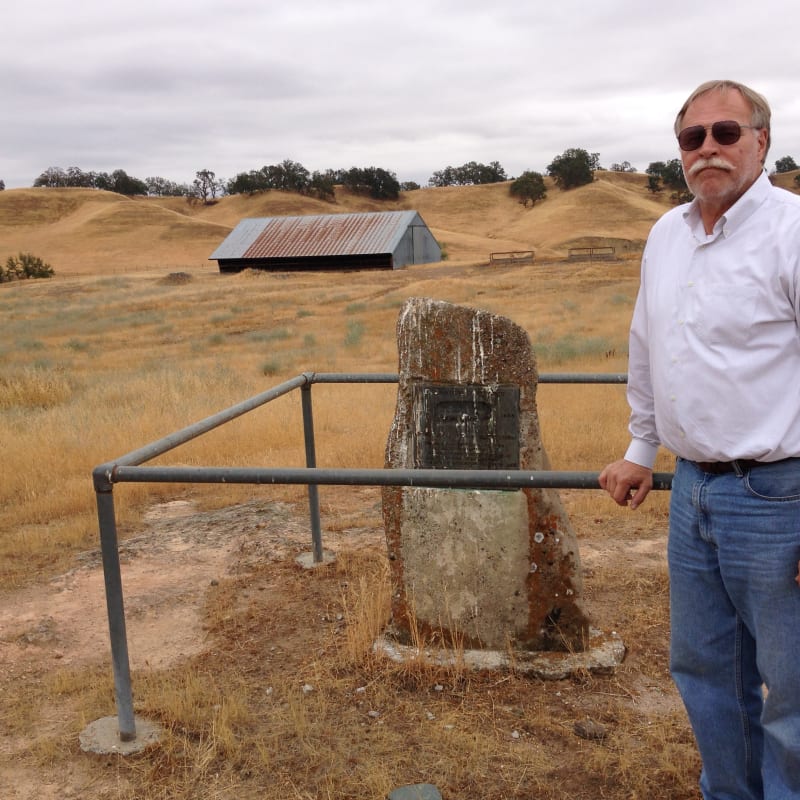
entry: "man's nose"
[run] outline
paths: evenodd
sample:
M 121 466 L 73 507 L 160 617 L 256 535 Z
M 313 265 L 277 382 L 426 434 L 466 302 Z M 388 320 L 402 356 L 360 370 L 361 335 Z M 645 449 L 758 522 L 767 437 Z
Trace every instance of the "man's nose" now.
M 698 151 L 699 154 L 705 157 L 719 153 L 719 145 L 713 136 L 711 130 L 707 128 L 705 137 Z

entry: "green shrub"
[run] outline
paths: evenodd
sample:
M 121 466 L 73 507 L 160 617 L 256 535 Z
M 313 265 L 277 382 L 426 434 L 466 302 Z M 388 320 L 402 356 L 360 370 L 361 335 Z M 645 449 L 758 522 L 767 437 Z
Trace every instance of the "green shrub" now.
M 54 269 L 40 258 L 29 253 L 19 253 L 18 256 L 10 256 L 6 262 L 5 268 L 0 267 L 0 283 L 33 278 L 46 278 L 54 276 Z
M 365 326 L 360 320 L 349 320 L 347 324 L 347 328 L 344 341 L 344 344 L 349 347 L 357 346 L 361 341 L 365 332 Z
M 534 345 L 534 351 L 541 362 L 549 364 L 561 364 L 575 359 L 601 356 L 624 351 L 623 347 L 618 347 L 611 341 L 603 337 L 594 337 L 580 338 L 572 334 L 568 334 L 555 341 L 547 342 L 540 341 Z
M 278 328 L 269 330 L 255 330 L 248 333 L 247 336 L 248 340 L 258 343 L 285 340 L 291 337 L 291 332 L 285 328 Z
M 264 376 L 273 376 L 277 374 L 280 370 L 281 366 L 280 362 L 273 360 L 262 363 L 261 371 Z
M 40 340 L 36 339 L 26 339 L 17 342 L 17 346 L 22 350 L 27 350 L 32 351 L 45 349 L 46 346 L 45 343 Z

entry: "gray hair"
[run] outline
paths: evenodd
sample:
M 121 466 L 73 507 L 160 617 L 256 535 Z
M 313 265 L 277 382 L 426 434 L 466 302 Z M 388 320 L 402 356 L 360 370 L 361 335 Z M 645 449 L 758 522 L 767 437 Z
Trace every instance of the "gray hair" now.
M 768 102 L 762 95 L 743 84 L 730 80 L 714 80 L 703 83 L 695 89 L 682 106 L 676 117 L 674 125 L 674 130 L 676 137 L 682 127 L 684 117 L 690 104 L 699 97 L 713 91 L 726 92 L 732 90 L 738 91 L 751 107 L 751 118 L 750 123 L 754 128 L 767 130 L 767 136 L 766 149 L 764 155 L 764 160 L 771 144 L 771 133 L 770 129 L 771 111 Z

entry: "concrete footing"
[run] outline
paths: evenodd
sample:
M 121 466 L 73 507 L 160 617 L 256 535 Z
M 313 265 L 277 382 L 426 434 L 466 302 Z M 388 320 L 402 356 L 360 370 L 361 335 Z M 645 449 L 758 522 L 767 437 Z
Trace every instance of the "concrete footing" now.
M 296 557 L 295 562 L 296 564 L 304 569 L 314 569 L 321 566 L 326 566 L 335 562 L 337 556 L 332 551 L 324 550 L 322 555 L 323 557 L 321 562 L 314 561 L 314 556 L 313 552 L 305 552 Z
M 100 719 L 92 723 L 81 732 L 79 737 L 81 749 L 87 753 L 131 755 L 138 753 L 155 744 L 160 740 L 162 730 L 158 724 L 139 717 L 135 717 L 136 738 L 131 741 L 121 741 L 119 734 L 118 716 L 108 716 Z
M 620 637 L 615 633 L 606 634 L 590 628 L 588 647 L 579 652 L 464 649 L 466 650 L 442 649 L 432 647 L 421 650 L 416 647 L 399 644 L 390 634 L 385 634 L 374 642 L 373 649 L 376 653 L 382 653 L 396 662 L 407 663 L 415 661 L 443 666 L 463 665 L 471 670 L 512 670 L 543 679 L 559 680 L 584 671 L 600 674 L 612 674 L 624 659 L 626 649 Z
M 442 800 L 442 796 L 437 787 L 431 784 L 414 784 L 396 788 L 388 795 L 387 800 Z

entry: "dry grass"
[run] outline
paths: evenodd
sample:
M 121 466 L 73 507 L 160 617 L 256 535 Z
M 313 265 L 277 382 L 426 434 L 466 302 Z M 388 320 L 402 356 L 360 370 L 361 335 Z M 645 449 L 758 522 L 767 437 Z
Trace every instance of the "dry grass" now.
M 643 698 L 662 682 L 666 643 L 664 578 L 642 576 L 630 593 L 648 591 L 649 608 L 634 611 L 643 617 L 623 622 L 647 657 L 637 655 L 613 677 L 579 674 L 567 681 L 541 682 L 513 672 L 470 673 L 457 666 L 437 667 L 424 659 L 399 665 L 373 654 L 371 644 L 385 616 L 387 581 L 384 559 L 374 552 L 343 556 L 323 573 L 305 573 L 286 565 L 273 564 L 222 584 L 208 595 L 206 615 L 210 642 L 207 652 L 171 669 L 137 675 L 137 713 L 160 721 L 166 730 L 159 746 L 137 759 L 94 759 L 94 769 L 114 784 L 98 797 L 137 798 L 237 797 L 382 798 L 397 784 L 434 781 L 445 797 L 518 798 L 696 798 L 694 783 L 698 766 L 692 740 L 682 713 L 671 707 L 649 709 Z M 57 743 L 74 740 L 81 724 L 109 711 L 110 689 L 108 677 L 96 672 L 59 674 L 36 700 L 76 709 L 53 735 L 38 739 L 23 760 L 48 768 L 69 756 Z M 589 717 L 608 732 L 602 741 L 588 741 L 575 737 L 575 725 Z M 25 731 L 42 722 L 18 705 L 9 712 L 24 715 L 18 726 Z M 610 572 L 597 579 L 621 590 Z
M 86 789 L 97 798 L 380 798 L 400 783 L 433 782 L 447 798 L 694 798 L 698 765 L 690 734 L 666 676 L 666 575 L 662 560 L 631 562 L 627 556 L 640 544 L 663 543 L 667 497 L 654 495 L 634 516 L 591 491 L 563 493 L 574 526 L 588 549 L 587 601 L 599 627 L 619 629 L 632 651 L 617 675 L 544 683 L 513 673 L 476 674 L 424 662 L 397 665 L 373 653 L 371 644 L 385 622 L 389 593 L 384 553 L 378 547 L 353 547 L 350 532 L 381 527 L 374 494 L 322 486 L 320 493 L 326 546 L 335 541 L 339 558 L 331 568 L 302 573 L 290 560 L 253 563 L 207 590 L 204 610 L 205 644 L 201 652 L 164 669 L 141 669 L 135 675 L 136 712 L 161 721 L 166 735 L 157 747 L 137 759 L 93 758 L 78 752 L 77 733 L 90 721 L 115 712 L 107 655 L 88 655 L 79 667 L 40 664 L 1 682 L 3 726 L 14 739 L 15 768 Z M 543 371 L 625 371 L 627 327 L 639 278 L 635 259 L 594 266 L 539 258 L 534 265 L 494 269 L 484 266 L 492 249 L 556 249 L 580 234 L 640 240 L 659 209 L 640 184 L 621 179 L 524 210 L 499 187 L 414 192 L 401 201 L 419 210 L 451 254 L 451 261 L 389 273 L 220 275 L 201 262 L 240 216 L 327 210 L 322 205 L 274 192 L 261 198 L 230 198 L 210 208 L 125 200 L 98 193 L 17 190 L 0 193 L 3 205 L 0 246 L 33 251 L 55 265 L 57 278 L 1 288 L 0 395 L 0 570 L 4 597 L 75 567 L 77 557 L 98 544 L 91 468 L 306 370 L 396 372 L 395 322 L 399 306 L 409 296 L 426 296 L 479 307 L 510 317 L 529 331 Z M 627 441 L 624 388 L 539 386 L 539 407 L 545 441 L 554 469 L 596 470 L 621 453 Z M 318 466 L 379 467 L 394 408 L 394 386 L 314 386 Z M 286 397 L 162 458 L 162 463 L 289 466 L 304 464 L 299 396 Z M 128 484 L 116 489 L 122 537 L 138 532 L 144 510 L 163 499 L 190 498 L 209 511 L 249 500 L 251 487 L 186 487 Z M 586 716 L 604 725 L 609 735 L 602 742 L 576 738 L 573 725 Z M 275 487 L 268 496 L 304 506 L 303 487 Z M 337 211 L 367 207 L 364 200 L 341 197 Z M 601 230 L 587 222 L 597 204 L 603 207 Z M 110 252 L 120 274 L 103 274 Z
M 388 589 L 385 561 L 377 551 L 342 555 L 335 565 L 317 573 L 300 572 L 288 564 L 270 564 L 225 582 L 208 593 L 206 614 L 209 642 L 207 651 L 168 670 L 147 670 L 136 676 L 137 713 L 161 722 L 165 731 L 159 746 L 135 759 L 84 758 L 101 779 L 93 796 L 105 798 L 284 797 L 313 798 L 382 798 L 397 784 L 434 781 L 445 797 L 518 798 L 695 798 L 697 759 L 685 719 L 674 707 L 647 707 L 647 692 L 662 684 L 665 655 L 665 580 L 661 574 L 639 575 L 636 586 L 623 587 L 619 570 L 596 576 L 596 584 L 632 595 L 646 593 L 650 602 L 632 607 L 623 623 L 635 638 L 637 651 L 614 677 L 579 674 L 567 681 L 542 682 L 511 672 L 470 673 L 458 666 L 435 666 L 423 659 L 399 665 L 373 654 L 371 644 L 384 621 Z M 111 710 L 110 678 L 101 669 L 57 672 L 43 685 L 17 696 L 4 713 L 19 734 L 42 728 L 41 709 L 55 703 L 61 711 L 59 724 L 46 736 L 36 737 L 20 761 L 46 771 L 77 757 L 73 743 L 81 726 Z M 575 725 L 589 717 L 608 732 L 603 740 L 589 742 L 575 736 Z

